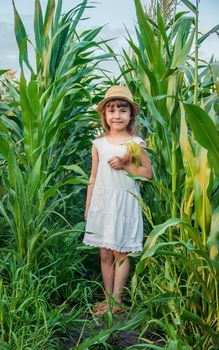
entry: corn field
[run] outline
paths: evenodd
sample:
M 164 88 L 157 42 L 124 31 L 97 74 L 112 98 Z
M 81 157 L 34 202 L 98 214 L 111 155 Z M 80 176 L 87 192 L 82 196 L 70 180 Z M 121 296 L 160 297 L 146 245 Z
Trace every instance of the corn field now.
M 44 14 L 39 0 L 35 0 L 34 27 L 35 40 L 32 44 L 13 0 L 15 35 L 19 51 L 20 79 L 12 77 L 2 66 L 0 72 L 0 200 L 0 350 L 124 349 L 219 350 L 219 136 L 219 62 L 212 59 L 208 62 L 199 59 L 199 49 L 204 41 L 219 30 L 219 24 L 205 34 L 199 33 L 199 1 L 182 0 L 188 11 L 179 11 L 175 1 L 151 1 L 151 8 L 145 8 L 141 0 L 134 0 L 137 19 L 135 39 L 127 32 L 128 51 L 124 49 L 121 62 L 110 46 L 109 40 L 100 39 L 102 27 L 78 31 L 78 25 L 85 14 L 90 12 L 90 4 L 85 0 L 66 13 L 62 14 L 62 0 L 49 0 Z M 91 161 L 91 141 L 99 134 L 101 127 L 95 106 L 103 97 L 105 90 L 115 84 L 127 84 L 142 110 L 137 118 L 139 135 L 146 140 L 154 174 L 153 181 L 139 178 L 142 196 L 141 205 L 144 216 L 144 251 L 130 254 L 133 269 L 124 296 L 129 311 L 124 319 L 107 311 L 100 320 L 90 312 L 102 293 L 98 249 L 84 246 L 82 242 L 85 225 L 83 214 Z M 109 59 L 114 60 L 120 68 L 119 77 L 109 78 L 100 63 Z M 35 62 L 30 62 L 28 54 L 30 46 L 34 47 Z

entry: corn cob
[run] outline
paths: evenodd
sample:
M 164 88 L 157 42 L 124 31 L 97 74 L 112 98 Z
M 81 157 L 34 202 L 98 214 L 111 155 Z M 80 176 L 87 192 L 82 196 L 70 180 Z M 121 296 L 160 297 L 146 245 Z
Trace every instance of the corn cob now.
M 127 144 L 127 158 L 129 162 L 134 164 L 137 168 L 138 167 L 141 165 L 141 149 L 139 145 L 136 142 L 132 141 L 131 142 Z

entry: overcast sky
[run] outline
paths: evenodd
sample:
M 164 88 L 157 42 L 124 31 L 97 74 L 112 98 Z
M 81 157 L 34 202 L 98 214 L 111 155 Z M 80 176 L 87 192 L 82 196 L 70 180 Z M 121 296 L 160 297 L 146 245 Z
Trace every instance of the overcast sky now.
M 108 38 L 117 37 L 110 44 L 118 54 L 122 47 L 127 47 L 125 39 L 126 32 L 124 26 L 128 28 L 129 32 L 134 36 L 134 27 L 136 18 L 135 11 L 134 0 L 97 0 L 94 9 L 88 9 L 85 13 L 86 17 L 91 17 L 81 24 L 82 29 L 105 25 L 107 26 L 102 31 L 102 38 Z M 11 0 L 0 0 L 0 69 L 4 69 L 9 68 L 19 72 L 18 55 L 18 51 L 14 35 L 13 22 L 13 9 Z M 200 5 L 200 32 L 205 33 L 219 23 L 219 0 L 201 0 Z M 33 39 L 33 26 L 34 0 L 15 0 L 16 7 L 25 25 L 26 30 L 30 38 Z M 215 33 L 202 44 L 200 51 L 200 57 L 207 60 L 214 54 L 216 59 L 219 60 L 219 38 Z M 77 0 L 63 0 L 63 12 L 70 9 L 80 2 Z M 117 69 L 112 63 L 108 62 L 106 68 L 116 73 Z M 41 4 L 44 10 L 48 0 L 41 0 Z M 150 0 L 142 0 L 145 5 Z

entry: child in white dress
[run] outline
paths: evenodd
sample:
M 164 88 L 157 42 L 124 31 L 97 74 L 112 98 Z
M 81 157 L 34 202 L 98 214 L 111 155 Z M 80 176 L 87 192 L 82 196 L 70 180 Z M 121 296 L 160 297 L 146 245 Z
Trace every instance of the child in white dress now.
M 114 86 L 107 90 L 105 97 L 97 106 L 98 113 L 100 114 L 102 125 L 105 130 L 105 136 L 100 137 L 93 141 L 92 154 L 92 167 L 90 179 L 90 185 L 88 185 L 85 215 L 86 225 L 86 231 L 83 242 L 87 245 L 100 248 L 101 267 L 106 295 L 106 301 L 98 304 L 94 308 L 94 312 L 98 317 L 109 308 L 109 301 L 112 296 L 115 302 L 115 306 L 111 309 L 113 313 L 118 313 L 122 310 L 120 306 L 122 299 L 121 293 L 127 280 L 129 271 L 129 259 L 126 255 L 130 252 L 142 251 L 143 227 L 141 208 L 138 202 L 131 192 L 140 197 L 139 186 L 137 181 L 127 176 L 127 173 L 138 176 L 142 176 L 151 179 L 153 175 L 149 159 L 145 150 L 145 142 L 139 137 L 135 135 L 135 115 L 139 113 L 139 107 L 133 100 L 131 93 L 127 87 L 118 86 Z M 133 157 L 130 157 L 129 144 L 134 143 L 139 145 L 139 165 L 132 163 Z

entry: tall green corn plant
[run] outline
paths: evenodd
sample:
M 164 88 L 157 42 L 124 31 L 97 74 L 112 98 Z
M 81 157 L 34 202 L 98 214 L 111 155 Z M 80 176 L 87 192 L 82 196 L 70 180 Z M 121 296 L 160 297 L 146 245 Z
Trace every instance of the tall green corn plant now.
M 97 117 L 89 107 L 97 101 L 93 97 L 98 81 L 98 61 L 110 56 L 95 54 L 96 49 L 101 49 L 101 43 L 95 39 L 102 28 L 87 30 L 80 34 L 76 33 L 78 23 L 87 7 L 87 1 L 83 2 L 65 15 L 61 14 L 61 2 L 48 1 L 45 16 L 42 12 L 40 2 L 36 0 L 34 21 L 36 61 L 34 69 L 28 57 L 29 38 L 14 4 L 15 34 L 19 49 L 21 72 L 19 83 L 14 85 L 9 83 L 0 104 L 0 146 L 1 190 L 0 207 L 1 245 L 0 253 L 1 257 L 0 313 L 1 325 L 0 347 L 21 349 L 25 348 L 38 349 L 44 347 L 52 349 L 61 348 L 56 340 L 73 319 L 78 317 L 81 311 L 74 308 L 66 314 L 66 308 L 69 301 L 76 303 L 81 284 L 76 288 L 76 280 L 83 270 L 81 253 L 69 247 L 70 243 L 74 247 L 80 234 L 83 230 L 83 223 L 76 225 L 74 209 L 78 203 L 78 195 L 88 182 L 87 176 L 80 166 L 87 161 L 87 149 L 94 131 L 92 126 Z M 71 199 L 73 202 L 70 221 L 66 219 L 66 204 Z M 59 307 L 54 305 L 57 300 L 63 304 Z M 63 294 L 68 300 L 63 303 Z M 26 78 L 28 69 L 30 78 Z M 57 249 L 62 243 L 62 250 Z
M 200 101 L 201 107 L 189 104 L 185 104 L 182 110 L 182 126 L 181 131 L 183 135 L 182 139 L 187 142 L 187 146 L 181 141 L 181 145 L 184 161 L 186 174 L 191 184 L 193 193 L 195 210 L 195 224 L 199 226 L 202 234 L 198 239 L 201 249 L 209 255 L 213 265 L 214 276 L 209 275 L 209 269 L 200 266 L 200 271 L 206 283 L 212 291 L 215 302 L 215 308 L 218 321 L 219 309 L 218 280 L 219 246 L 218 237 L 218 224 L 219 218 L 218 214 L 219 208 L 218 194 L 219 188 L 219 169 L 218 165 L 219 155 L 218 139 L 219 141 L 217 117 L 218 118 L 217 106 L 218 104 L 217 79 L 219 74 L 217 61 L 209 64 L 215 86 L 212 86 L 209 94 L 209 79 L 207 79 L 207 87 L 204 88 L 204 98 L 199 86 Z M 185 114 L 193 132 L 193 137 L 189 136 L 188 129 L 185 119 Z M 191 211 L 189 214 L 185 209 L 182 213 L 186 213 L 191 219 Z M 203 302 L 203 306 L 207 309 L 210 305 Z M 218 330 L 219 325 L 217 320 L 216 326 Z M 192 205 L 192 198 L 189 205 Z M 184 197 L 185 204 L 187 205 Z
M 156 160 L 155 179 L 160 194 L 168 195 L 170 200 L 166 202 L 165 212 L 171 213 L 172 218 L 178 214 L 177 200 L 180 196 L 180 191 L 177 191 L 178 184 L 182 181 L 182 174 L 181 170 L 182 166 L 178 137 L 179 133 L 179 104 L 176 97 L 181 91 L 183 82 L 182 77 L 182 73 L 179 67 L 185 64 L 187 57 L 192 45 L 194 36 L 193 21 L 193 17 L 186 17 L 181 14 L 174 19 L 171 24 L 165 24 L 161 14 L 159 2 L 157 8 L 157 23 L 154 23 L 144 12 L 140 1 L 136 0 L 135 2 L 139 28 L 136 28 L 137 36 L 139 45 L 137 46 L 129 36 L 128 42 L 134 53 L 134 57 L 132 61 L 124 51 L 126 65 L 131 67 L 133 71 L 126 75 L 127 82 L 133 90 L 139 91 L 139 99 L 143 111 L 147 113 L 150 124 L 144 123 L 143 112 L 141 119 L 143 124 L 149 129 L 150 137 L 150 146 L 155 151 L 154 156 Z M 136 81 L 135 87 L 132 80 Z M 163 152 L 159 152 L 160 148 Z M 163 171 L 164 167 L 167 171 Z
M 6 116 L 1 119 L 1 144 L 0 149 L 1 155 L 7 162 L 7 166 L 3 172 L 3 181 L 5 189 L 5 195 L 1 201 L 0 210 L 14 235 L 18 254 L 29 263 L 36 262 L 46 243 L 63 234 L 66 230 L 60 230 L 56 224 L 52 228 L 46 225 L 50 222 L 51 215 L 64 219 L 56 210 L 65 197 L 70 197 L 65 191 L 59 198 L 58 194 L 70 185 L 87 184 L 87 176 L 77 164 L 68 165 L 72 152 L 72 147 L 76 152 L 79 142 L 73 138 L 80 124 L 92 136 L 88 121 L 92 121 L 94 115 L 88 110 L 92 100 L 91 94 L 95 89 L 98 77 L 94 70 L 100 60 L 110 56 L 104 55 L 94 56 L 93 51 L 101 46 L 101 42 L 94 41 L 101 28 L 87 30 L 80 35 L 76 35 L 76 27 L 87 5 L 87 1 L 84 1 L 65 15 L 61 15 L 62 0 L 55 6 L 54 1 L 48 0 L 45 16 L 43 18 L 40 2 L 36 0 L 34 21 L 36 60 L 36 73 L 28 60 L 28 44 L 29 40 L 24 26 L 13 1 L 15 21 L 15 32 L 20 54 L 21 75 L 19 84 L 20 100 L 20 110 L 17 114 L 17 132 L 21 137 L 18 142 L 10 132 L 5 122 Z M 25 76 L 24 65 L 30 70 L 30 79 L 28 83 Z M 66 153 L 71 153 L 68 160 L 63 153 L 63 146 Z M 77 162 L 81 161 L 80 157 L 74 157 Z M 71 176 L 72 171 L 77 175 Z M 90 139 L 86 139 L 85 146 Z M 67 163 L 63 164 L 63 158 Z
M 200 105 L 201 107 L 189 104 L 191 96 L 187 103 L 181 106 L 181 147 L 186 175 L 185 182 L 185 188 L 190 190 L 185 192 L 182 201 L 183 205 L 182 216 L 191 223 L 194 214 L 194 226 L 201 229 L 197 241 L 202 252 L 204 252 L 211 257 L 214 268 L 207 264 L 208 268 L 203 263 L 202 258 L 199 262 L 199 269 L 206 284 L 212 292 L 212 302 L 216 310 L 217 318 L 219 314 L 218 281 L 218 251 L 217 226 L 219 202 L 215 200 L 219 185 L 218 166 L 219 154 L 218 141 L 219 137 L 217 129 L 217 113 L 215 109 L 218 102 L 217 91 L 216 76 L 218 76 L 217 68 L 217 63 L 211 62 L 205 70 L 199 73 L 198 48 L 202 41 L 216 29 L 214 28 L 203 37 L 198 38 L 198 7 L 199 1 L 196 1 L 196 7 L 188 3 L 196 17 L 196 34 L 194 80 L 194 95 L 193 102 Z M 202 311 L 207 313 L 208 317 L 212 312 L 211 303 L 207 302 L 202 299 Z M 187 121 L 193 132 L 192 138 L 188 130 Z M 218 322 L 215 322 L 215 329 L 219 327 Z M 188 118 L 186 123 L 185 114 Z M 188 233 L 185 238 L 189 239 Z M 210 114 L 206 114 L 206 109 Z M 210 269 L 213 273 L 209 274 Z M 207 250 L 207 241 L 209 250 Z M 194 206 L 194 210 L 190 209 Z M 212 86 L 212 79 L 214 83 Z
M 158 317 L 163 317 L 168 337 L 173 340 L 177 337 L 186 340 L 187 329 L 193 329 L 207 347 L 219 339 L 216 334 L 218 313 L 218 273 L 211 258 L 216 260 L 218 255 L 217 227 L 216 222 L 217 204 L 214 193 L 218 191 L 217 174 L 218 155 L 216 123 L 214 109 L 216 99 L 211 75 L 207 66 L 199 72 L 197 47 L 205 39 L 197 37 L 198 8 L 188 1 L 184 1 L 197 17 L 186 17 L 184 13 L 177 13 L 170 23 L 165 24 L 157 1 L 157 21 L 153 21 L 144 13 L 140 1 L 135 0 L 139 29 L 137 29 L 138 47 L 129 36 L 128 40 L 133 52 L 133 59 L 124 52 L 126 65 L 121 68 L 127 83 L 139 99 L 143 112 L 139 117 L 142 127 L 146 126 L 149 132 L 149 144 L 155 172 L 155 180 L 151 182 L 157 188 L 156 197 L 152 195 L 151 187 L 145 185 L 145 193 L 144 197 L 152 212 L 154 223 L 165 222 L 153 228 L 146 242 L 144 251 L 133 279 L 133 291 L 148 304 L 154 299 L 152 314 L 155 308 L 161 312 Z M 188 61 L 195 36 L 196 44 L 195 66 Z M 146 267 L 150 266 L 149 282 L 138 278 L 143 273 Z M 201 108 L 190 105 L 194 100 L 211 111 L 211 118 Z M 197 346 L 198 342 L 192 336 L 184 343 Z M 171 330 L 168 318 L 172 321 L 175 329 L 174 334 Z M 210 258 L 206 245 L 207 240 L 211 248 Z M 157 273 L 159 282 L 152 288 Z M 187 123 L 188 121 L 194 133 L 193 138 Z M 164 212 L 160 215 L 156 215 L 160 210 L 161 205 Z M 144 112 L 148 116 L 149 122 L 144 119 Z M 140 293 L 136 287 L 140 284 L 142 289 Z M 203 37 L 208 37 L 216 27 Z M 216 75 L 215 65 L 210 64 Z M 187 101 L 183 106 L 182 100 Z M 162 265 L 166 267 L 162 272 Z M 214 219 L 211 215 L 214 210 Z M 169 238 L 166 233 L 169 229 Z M 153 267 L 156 261 L 157 268 Z M 171 215 L 172 219 L 166 220 Z M 215 308 L 217 313 L 213 315 Z

